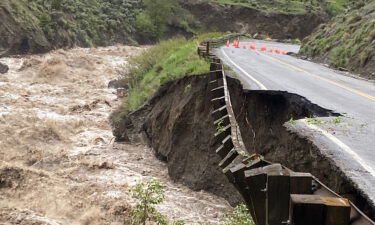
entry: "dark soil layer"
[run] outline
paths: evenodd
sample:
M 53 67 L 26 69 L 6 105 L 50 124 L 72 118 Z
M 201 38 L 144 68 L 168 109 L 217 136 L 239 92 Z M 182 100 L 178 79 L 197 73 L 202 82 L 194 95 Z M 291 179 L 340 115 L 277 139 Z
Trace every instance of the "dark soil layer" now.
M 249 153 L 258 153 L 264 156 L 266 160 L 281 164 L 295 171 L 302 172 L 308 172 L 312 174 L 337 193 L 352 200 L 357 206 L 373 219 L 375 218 L 375 210 L 362 194 L 348 178 L 339 169 L 331 160 L 322 155 L 320 150 L 310 141 L 301 135 L 289 131 L 284 125 L 289 119 L 301 119 L 307 117 L 316 117 L 339 116 L 331 111 L 312 103 L 302 96 L 285 92 L 277 91 L 256 91 L 242 90 L 242 86 L 237 79 L 228 79 L 233 107 L 240 129 L 244 143 Z
M 217 145 L 213 137 L 215 132 L 214 122 L 211 116 L 212 109 L 210 101 L 211 97 L 207 75 L 200 75 L 187 77 L 165 84 L 148 103 L 122 120 L 113 122 L 114 134 L 118 141 L 146 142 L 154 149 L 157 156 L 162 160 L 167 162 L 170 176 L 177 182 L 181 182 L 195 190 L 204 189 L 224 197 L 232 203 L 241 202 L 241 197 L 220 170 L 218 166 L 220 159 L 215 153 Z M 308 117 L 338 115 L 330 111 L 312 103 L 302 96 L 285 92 L 275 91 L 255 91 L 243 90 L 239 80 L 228 78 L 228 85 L 230 90 L 233 107 L 242 135 L 244 143 L 249 153 L 258 153 L 264 156 L 266 160 L 282 164 L 295 171 L 311 173 L 336 192 L 354 201 L 357 206 L 372 218 L 374 210 L 354 185 L 334 164 L 331 160 L 322 155 L 320 150 L 310 141 L 301 135 L 291 132 L 284 126 L 285 122 L 292 118 L 297 119 Z
M 183 7 L 192 13 L 200 24 L 206 31 L 233 32 L 242 32 L 252 34 L 258 34 L 266 37 L 268 36 L 275 39 L 293 39 L 297 38 L 302 39 L 308 35 L 320 24 L 328 20 L 328 16 L 321 14 L 285 14 L 264 12 L 254 9 L 245 7 L 230 5 L 222 5 L 206 2 L 198 2 L 195 0 L 189 0 L 182 3 Z
M 214 139 L 215 130 L 213 120 L 211 116 L 212 109 L 210 101 L 211 97 L 208 85 L 209 80 L 207 75 L 198 75 L 183 78 L 166 84 L 160 88 L 153 98 L 138 110 L 130 114 L 128 117 L 121 121 L 114 122 L 114 134 L 118 140 L 145 141 L 154 149 L 157 156 L 168 164 L 168 168 L 171 178 L 178 182 L 184 183 L 189 187 L 195 190 L 199 190 L 203 189 L 209 191 L 225 198 L 232 204 L 240 203 L 242 199 L 240 195 L 234 187 L 227 179 L 218 166 L 220 158 L 215 152 L 217 145 Z

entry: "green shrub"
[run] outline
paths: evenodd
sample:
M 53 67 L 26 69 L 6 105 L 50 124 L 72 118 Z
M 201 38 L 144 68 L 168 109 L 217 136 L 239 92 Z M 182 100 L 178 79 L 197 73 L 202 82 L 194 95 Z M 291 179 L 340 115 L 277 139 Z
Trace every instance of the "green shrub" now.
M 131 225 L 138 225 L 142 224 L 145 225 L 147 221 L 154 222 L 161 225 L 166 225 L 168 224 L 167 220 L 164 215 L 163 215 L 156 210 L 155 205 L 162 203 L 164 200 L 164 187 L 159 181 L 155 179 L 150 180 L 145 182 L 141 182 L 137 184 L 132 188 L 132 192 L 135 198 L 137 198 L 139 201 L 134 208 L 130 213 L 131 217 Z
M 201 74 L 209 72 L 209 62 L 199 57 L 196 52 L 199 42 L 206 39 L 221 36 L 217 33 L 198 35 L 197 37 L 189 40 L 182 38 L 171 39 L 166 41 L 162 41 L 145 51 L 141 55 L 131 58 L 129 61 L 129 68 L 122 75 L 121 83 L 126 84 L 129 86 L 127 97 L 123 99 L 123 103 L 118 111 L 117 116 L 125 116 L 131 111 L 137 108 L 150 98 L 159 87 L 166 82 L 181 77 L 194 74 Z
M 251 216 L 245 204 L 241 204 L 236 207 L 235 207 L 233 211 L 231 212 L 226 213 L 224 217 L 223 225 L 255 225 L 254 221 L 253 221 Z

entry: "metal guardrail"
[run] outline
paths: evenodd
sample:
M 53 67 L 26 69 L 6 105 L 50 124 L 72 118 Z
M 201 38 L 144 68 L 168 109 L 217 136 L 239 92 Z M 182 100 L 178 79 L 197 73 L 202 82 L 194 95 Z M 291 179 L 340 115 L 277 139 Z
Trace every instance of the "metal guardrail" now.
M 249 155 L 245 148 L 233 110 L 226 76 L 221 60 L 211 53 L 211 49 L 224 44 L 227 40 L 237 38 L 244 34 L 235 34 L 213 41 L 202 42 L 198 48 L 198 54 L 211 61 L 209 86 L 211 90 L 213 111 L 214 125 L 218 129 L 215 135 L 217 146 L 216 152 L 222 159 L 219 165 L 228 178 L 235 186 L 243 197 L 254 220 L 257 225 L 280 225 L 284 224 L 301 225 L 375 225 L 372 221 L 351 202 L 335 193 L 316 178 L 308 173 L 297 173 L 279 164 L 275 164 L 264 160 L 258 155 Z

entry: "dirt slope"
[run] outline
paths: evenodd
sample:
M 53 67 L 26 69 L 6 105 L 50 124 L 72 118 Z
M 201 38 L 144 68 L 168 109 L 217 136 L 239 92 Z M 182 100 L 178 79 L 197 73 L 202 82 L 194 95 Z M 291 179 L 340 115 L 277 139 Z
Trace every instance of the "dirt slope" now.
M 107 89 L 108 81 L 117 76 L 115 71 L 125 65 L 129 57 L 140 52 L 143 48 L 120 46 L 106 48 L 61 50 L 44 55 L 35 55 L 13 58 L 1 58 L 0 62 L 8 64 L 11 69 L 0 77 L 0 224 L 5 225 L 15 224 L 30 225 L 102 224 L 121 225 L 135 201 L 129 191 L 130 186 L 141 180 L 153 177 L 160 179 L 166 186 L 166 200 L 158 209 L 170 219 L 183 219 L 189 224 L 218 223 L 224 209 L 230 208 L 229 204 L 224 200 L 206 192 L 194 192 L 187 188 L 170 180 L 165 164 L 156 159 L 151 149 L 143 145 L 134 145 L 114 143 L 108 117 L 113 108 L 119 104 L 112 90 Z
M 130 140 L 134 142 L 142 141 L 148 143 L 156 152 L 159 157 L 167 162 L 169 173 L 172 179 L 183 183 L 196 190 L 207 190 L 225 198 L 232 203 L 237 203 L 243 200 L 237 191 L 232 185 L 221 171 L 218 165 L 220 158 L 215 152 L 218 145 L 214 138 L 215 129 L 213 125 L 213 118 L 209 115 L 212 111 L 210 90 L 208 86 L 208 75 L 198 75 L 196 76 L 191 76 L 169 82 L 160 88 L 153 98 L 142 107 L 131 114 L 123 120 L 114 122 L 114 134 L 118 140 Z
M 211 2 L 192 0 L 188 0 L 181 3 L 183 7 L 192 13 L 205 31 L 235 32 L 248 33 L 253 35 L 257 34 L 276 39 L 284 39 L 297 38 L 302 39 L 308 35 L 320 24 L 328 20 L 328 16 L 324 14 L 315 14 L 311 13 L 299 14 L 289 14 L 266 12 L 250 8 L 233 5 L 223 5 Z

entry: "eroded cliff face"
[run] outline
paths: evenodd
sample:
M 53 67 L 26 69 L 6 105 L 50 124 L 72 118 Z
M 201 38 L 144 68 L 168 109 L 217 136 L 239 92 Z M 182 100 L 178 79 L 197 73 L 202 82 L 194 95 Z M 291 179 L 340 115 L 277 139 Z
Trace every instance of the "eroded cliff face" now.
M 302 39 L 311 33 L 318 25 L 327 21 L 329 16 L 322 14 L 315 14 L 311 13 L 305 14 L 287 14 L 263 12 L 255 9 L 245 7 L 230 5 L 222 5 L 205 1 L 188 0 L 181 3 L 183 7 L 193 14 L 204 30 L 224 32 L 237 32 L 263 35 L 261 36 L 277 39 L 293 39 L 297 38 Z
M 44 52 L 52 48 L 44 35 L 42 30 L 36 27 L 26 27 L 14 18 L 8 10 L 4 7 L 0 7 L 0 56 L 6 55 L 17 54 L 22 54 L 32 52 Z
M 169 174 L 173 180 L 180 182 L 195 190 L 206 190 L 226 198 L 230 203 L 235 204 L 241 202 L 242 198 L 217 165 L 220 161 L 220 157 L 215 152 L 218 143 L 215 143 L 214 134 L 216 130 L 214 126 L 213 119 L 210 115 L 212 111 L 210 90 L 208 86 L 208 75 L 198 75 L 196 76 L 191 76 L 167 83 L 159 89 L 153 98 L 142 107 L 121 121 L 114 122 L 114 134 L 119 140 L 143 141 L 147 142 L 154 150 L 156 155 L 162 160 L 167 162 Z
M 214 152 L 220 143 L 216 143 L 214 136 L 216 130 L 212 116 L 211 95 L 209 87 L 209 75 L 199 75 L 186 77 L 168 83 L 161 87 L 154 97 L 139 109 L 129 115 L 124 119 L 113 122 L 114 133 L 118 140 L 124 140 L 136 142 L 147 142 L 154 150 L 156 155 L 162 160 L 167 162 L 169 175 L 177 182 L 181 182 L 196 190 L 204 189 L 223 197 L 232 203 L 243 201 L 237 192 L 220 170 L 218 166 L 220 159 Z M 234 113 L 238 123 L 246 149 L 250 154 L 257 153 L 263 155 L 265 159 L 277 163 L 281 163 L 295 171 L 302 172 L 309 172 L 339 194 L 349 198 L 369 216 L 373 216 L 374 210 L 361 192 L 321 150 L 305 136 L 301 133 L 297 133 L 286 126 L 288 120 L 312 117 L 338 116 L 338 114 L 314 104 L 303 97 L 298 95 L 279 91 L 263 91 L 243 90 L 241 83 L 235 79 L 228 78 L 228 86 L 230 91 Z

